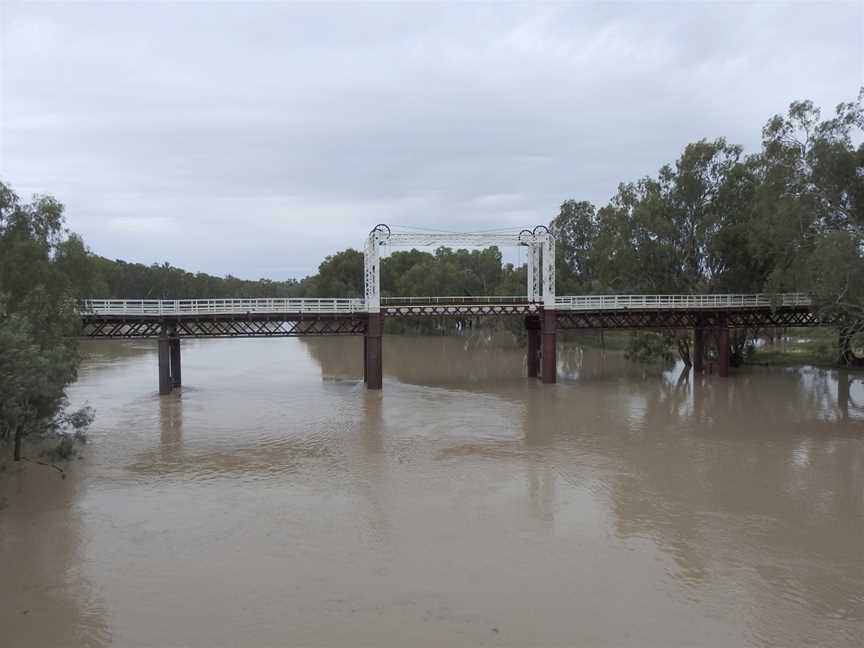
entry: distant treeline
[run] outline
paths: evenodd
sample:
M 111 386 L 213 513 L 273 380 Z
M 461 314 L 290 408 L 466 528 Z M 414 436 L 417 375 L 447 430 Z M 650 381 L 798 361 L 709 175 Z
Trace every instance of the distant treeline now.
M 95 298 L 160 299 L 268 297 L 363 297 L 364 262 L 362 253 L 352 248 L 327 257 L 320 265 L 318 273 L 300 280 L 275 281 L 268 279 L 246 280 L 231 276 L 220 277 L 203 273 L 192 273 L 168 264 L 145 265 L 93 256 L 86 272 L 86 294 Z M 500 251 L 495 247 L 482 250 L 455 250 L 440 248 L 431 253 L 414 250 L 395 252 L 381 261 L 382 291 L 383 295 L 518 295 L 526 293 L 526 269 L 503 263 Z

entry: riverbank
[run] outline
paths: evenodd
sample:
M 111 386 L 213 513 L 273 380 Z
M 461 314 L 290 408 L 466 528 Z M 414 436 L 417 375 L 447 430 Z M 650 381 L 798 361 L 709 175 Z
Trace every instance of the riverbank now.
M 832 329 L 789 329 L 784 337 L 771 342 L 767 342 L 756 347 L 746 360 L 747 364 L 766 366 L 793 366 L 808 365 L 825 368 L 838 368 L 837 360 L 839 356 L 837 333 Z
M 811 366 L 822 368 L 838 368 L 837 359 L 839 355 L 836 331 L 831 329 L 792 328 L 787 330 L 782 337 L 772 340 L 761 339 L 745 354 L 743 365 L 772 367 Z M 567 334 L 566 340 L 590 348 L 620 351 L 626 351 L 630 338 L 630 331 L 586 332 Z M 677 357 L 677 350 L 670 346 L 670 350 Z

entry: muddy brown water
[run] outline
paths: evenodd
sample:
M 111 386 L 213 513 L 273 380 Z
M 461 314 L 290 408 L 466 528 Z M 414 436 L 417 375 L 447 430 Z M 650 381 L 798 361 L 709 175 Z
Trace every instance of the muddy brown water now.
M 810 368 L 739 370 L 730 380 L 631 365 L 618 354 L 561 346 L 558 385 L 545 386 L 524 377 L 524 353 L 518 349 L 489 349 L 471 339 L 386 337 L 384 393 L 368 393 L 361 384 L 360 339 L 184 341 L 183 390 L 157 397 L 155 344 L 91 342 L 71 400 L 98 410 L 90 441 L 63 481 L 54 470 L 30 465 L 0 475 L 0 646 L 62 646 L 849 646 L 864 646 L 864 383 L 853 375 Z

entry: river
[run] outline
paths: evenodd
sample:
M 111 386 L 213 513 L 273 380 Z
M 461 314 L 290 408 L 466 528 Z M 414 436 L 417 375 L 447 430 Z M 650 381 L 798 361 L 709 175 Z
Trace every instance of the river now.
M 476 339 L 385 336 L 384 392 L 367 392 L 362 383 L 360 338 L 183 341 L 183 388 L 165 398 L 157 396 L 155 342 L 90 342 L 70 401 L 93 406 L 98 414 L 81 458 L 71 463 L 66 481 L 49 468 L 29 464 L 0 473 L 0 643 L 5 648 L 53 646 L 521 646 L 781 646 L 862 647 L 864 637 L 864 377 L 817 369 L 740 369 L 729 379 L 638 367 L 614 353 L 561 345 L 557 386 L 524 378 L 524 350 L 488 347 Z M 853 377 L 848 396 L 837 385 Z

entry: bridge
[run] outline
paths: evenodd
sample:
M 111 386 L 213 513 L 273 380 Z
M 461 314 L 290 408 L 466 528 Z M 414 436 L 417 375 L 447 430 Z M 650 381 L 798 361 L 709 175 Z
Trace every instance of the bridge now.
M 166 394 L 182 384 L 180 341 L 184 338 L 281 337 L 349 335 L 363 336 L 364 380 L 369 390 L 382 388 L 382 338 L 385 318 L 462 318 L 522 316 L 527 333 L 527 374 L 548 383 L 555 383 L 557 331 L 593 329 L 685 329 L 694 331 L 694 371 L 704 370 L 706 334 L 714 334 L 717 343 L 719 375 L 729 376 L 729 329 L 737 328 L 822 326 L 831 323 L 820 320 L 807 294 L 599 295 L 556 296 L 554 284 L 554 237 L 543 225 L 514 234 L 397 233 L 380 224 L 371 231 L 365 247 L 364 298 L 267 299 L 86 300 L 79 303 L 83 336 L 98 339 L 127 338 L 154 338 L 158 340 L 159 394 Z M 380 253 L 387 246 L 519 246 L 528 249 L 526 296 L 483 296 L 382 297 L 380 291 Z

